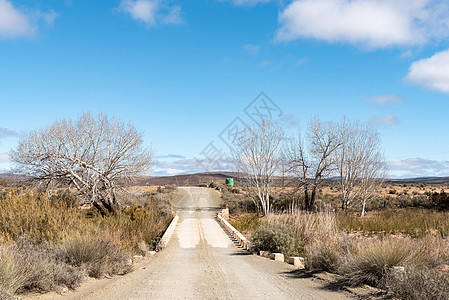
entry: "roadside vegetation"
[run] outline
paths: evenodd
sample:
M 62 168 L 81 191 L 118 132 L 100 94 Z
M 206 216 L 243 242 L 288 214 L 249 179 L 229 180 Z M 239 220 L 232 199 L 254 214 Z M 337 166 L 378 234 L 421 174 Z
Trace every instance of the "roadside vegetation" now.
M 156 201 L 155 195 L 150 193 L 134 196 L 139 205 L 133 204 L 122 207 L 120 213 L 103 216 L 93 207 L 81 206 L 78 198 L 68 190 L 63 190 L 49 197 L 45 194 L 26 189 L 16 188 L 4 189 L 0 198 L 0 299 L 6 299 L 19 293 L 30 292 L 46 292 L 64 287 L 72 289 L 78 287 L 81 281 L 88 276 L 98 278 L 108 275 L 125 274 L 131 270 L 130 258 L 135 254 L 144 254 L 149 250 L 153 250 L 159 238 L 171 220 L 172 216 L 169 204 Z
M 132 257 L 135 253 L 144 255 L 154 248 L 173 216 L 168 197 L 162 197 L 163 193 L 174 193 L 172 188 L 160 189 L 152 193 L 133 193 L 126 190 L 134 179 L 151 169 L 154 156 L 153 150 L 144 146 L 142 135 L 130 122 L 126 124 L 119 119 L 100 114 L 83 113 L 78 119 L 62 119 L 30 132 L 19 139 L 17 147 L 10 151 L 9 156 L 13 164 L 13 171 L 19 180 L 12 183 L 2 180 L 0 190 L 0 299 L 12 297 L 18 293 L 35 292 L 45 292 L 62 288 L 76 288 L 86 276 L 100 278 L 107 275 L 125 274 L 132 269 Z
M 255 209 L 243 211 L 234 203 L 236 199 L 242 200 L 243 196 L 249 197 L 242 187 L 238 193 L 231 193 L 229 188 L 222 188 L 224 199 L 228 199 L 231 209 L 231 224 L 249 237 L 253 244 L 253 251 L 280 252 L 287 256 L 305 256 L 306 269 L 310 271 L 325 271 L 338 274 L 341 285 L 356 286 L 366 284 L 387 290 L 388 295 L 401 299 L 447 299 L 449 294 L 449 244 L 448 240 L 449 226 L 449 212 L 445 211 L 445 193 L 438 187 L 431 187 L 427 189 L 440 190 L 432 192 L 422 190 L 421 194 L 409 195 L 405 198 L 403 194 L 392 197 L 384 207 L 369 206 L 366 216 L 360 216 L 359 209 L 349 210 L 342 210 L 321 194 L 317 195 L 318 203 L 322 202 L 326 208 L 321 210 L 317 209 L 312 212 L 299 209 L 293 211 L 284 196 L 276 195 L 272 205 L 280 208 L 270 214 L 264 215 Z M 374 199 L 381 204 L 386 196 L 379 193 Z M 412 190 L 412 186 L 403 187 L 398 185 L 389 188 L 399 190 L 405 188 Z M 419 197 L 421 203 L 427 207 L 417 206 L 415 197 Z M 232 201 L 232 195 L 241 195 Z

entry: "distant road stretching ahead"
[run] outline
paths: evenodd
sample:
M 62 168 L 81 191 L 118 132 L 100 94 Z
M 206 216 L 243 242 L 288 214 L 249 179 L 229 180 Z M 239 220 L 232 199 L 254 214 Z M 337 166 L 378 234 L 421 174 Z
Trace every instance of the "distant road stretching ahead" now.
M 213 189 L 190 187 L 179 188 L 182 195 L 175 203 L 180 220 L 167 247 L 134 272 L 122 277 L 112 279 L 110 284 L 90 288 L 85 291 L 81 290 L 70 295 L 61 297 L 61 299 L 334 299 L 349 299 L 347 294 L 327 290 L 318 282 L 296 276 L 294 272 L 295 267 L 289 265 L 253 255 L 236 247 L 215 219 L 216 211 L 220 202 L 219 193 Z

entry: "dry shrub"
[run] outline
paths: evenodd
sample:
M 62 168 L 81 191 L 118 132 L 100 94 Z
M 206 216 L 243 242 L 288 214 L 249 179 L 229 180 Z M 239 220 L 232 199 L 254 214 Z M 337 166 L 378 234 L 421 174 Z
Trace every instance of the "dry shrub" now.
M 19 190 L 12 190 L 5 196 L 0 198 L 0 233 L 7 240 L 15 240 L 24 235 L 32 236 L 37 243 L 48 241 L 52 242 L 59 241 L 66 235 L 68 230 L 75 230 L 82 227 L 86 228 L 84 215 L 74 208 L 67 207 L 64 202 L 52 201 L 45 195 L 32 192 L 23 192 Z
M 347 283 L 351 285 L 358 285 L 364 283 L 376 286 L 380 285 L 384 276 L 395 266 L 421 266 L 425 263 L 422 257 L 416 250 L 416 244 L 410 238 L 399 238 L 387 237 L 380 240 L 375 239 L 365 240 L 359 243 L 357 250 L 349 254 L 339 271 L 343 274 Z
M 27 237 L 21 237 L 17 242 L 0 251 L 0 290 L 0 294 L 10 295 L 11 296 L 18 292 L 35 291 L 45 292 L 53 290 L 59 286 L 65 286 L 73 289 L 78 287 L 83 277 L 83 273 L 65 263 L 65 251 L 60 247 L 51 247 L 46 243 L 35 245 L 32 240 Z
M 82 278 L 85 271 L 91 276 L 100 277 L 105 274 L 121 274 L 129 271 L 128 258 L 139 249 L 138 243 L 142 241 L 151 246 L 163 232 L 171 220 L 171 214 L 159 208 L 155 200 L 144 207 L 132 206 L 123 208 L 120 214 L 102 217 L 93 211 L 76 208 L 76 198 L 65 192 L 49 199 L 46 195 L 14 189 L 10 189 L 9 192 L 0 196 L 0 243 L 12 245 L 0 251 L 0 298 L 5 298 L 9 295 L 30 290 L 49 291 L 60 285 L 75 288 Z M 21 237 L 25 235 L 33 238 L 33 242 Z
M 449 243 L 447 238 L 442 238 L 441 235 L 429 233 L 424 237 L 416 241 L 417 245 L 416 251 L 422 254 L 428 261 L 430 265 L 434 265 L 447 264 L 449 263 Z
M 307 244 L 317 240 L 322 241 L 332 240 L 338 238 L 338 230 L 337 230 L 335 214 L 329 211 L 320 212 L 314 213 L 298 210 L 290 214 L 284 214 L 268 215 L 268 223 L 273 224 L 284 224 L 290 227 L 301 239 L 306 244 Z
M 16 266 L 15 264 L 16 260 L 13 252 L 12 254 L 6 247 L 1 247 L 0 250 L 0 299 L 7 299 L 13 296 L 19 288 L 23 285 L 27 278 L 26 273 L 26 269 L 20 265 Z
M 449 275 L 440 273 L 438 271 L 426 267 L 422 268 L 417 268 L 410 266 L 405 268 L 403 272 L 391 272 L 386 275 L 384 282 L 384 287 L 392 292 L 393 296 L 399 299 L 416 300 L 445 300 L 449 298 Z
M 341 260 L 341 253 L 338 246 L 332 240 L 328 241 L 319 241 L 319 240 L 311 243 L 305 247 L 305 251 L 307 259 L 306 262 L 306 268 L 310 270 L 321 270 L 325 271 L 334 272 L 338 269 L 339 264 Z
M 104 235 L 98 236 L 78 236 L 68 239 L 64 244 L 68 263 L 73 266 L 85 269 L 88 275 L 95 278 L 100 278 L 104 275 L 125 274 L 131 271 L 131 267 L 128 263 L 128 255 L 121 249 L 119 244 L 110 238 Z
M 262 223 L 262 222 L 257 213 L 243 213 L 229 220 L 230 224 L 243 233 L 248 233 L 257 230 L 257 229 Z
M 119 242 L 120 246 L 127 251 L 132 252 L 138 251 L 138 243 L 143 240 L 152 246 L 154 241 L 161 235 L 171 220 L 172 216 L 158 207 L 155 201 L 144 207 L 131 206 L 123 208 L 119 214 L 106 217 L 93 213 L 73 207 L 73 198 L 65 193 L 50 200 L 46 195 L 32 192 L 22 192 L 14 189 L 5 196 L 0 198 L 0 235 L 7 241 L 13 241 L 23 235 L 32 236 L 38 244 L 47 241 L 51 243 L 59 243 L 68 237 L 79 234 L 84 235 L 97 235 L 105 232 Z

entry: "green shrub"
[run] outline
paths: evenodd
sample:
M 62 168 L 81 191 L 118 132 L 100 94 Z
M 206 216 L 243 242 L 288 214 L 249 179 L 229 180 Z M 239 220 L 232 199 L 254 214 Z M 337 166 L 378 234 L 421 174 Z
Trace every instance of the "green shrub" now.
M 303 248 L 302 244 L 295 234 L 291 228 L 286 225 L 281 224 L 275 225 L 266 224 L 261 226 L 257 229 L 252 237 L 252 243 L 254 251 L 268 251 L 272 253 L 283 253 L 286 258 L 290 256 L 297 256 L 303 252 Z
M 100 278 L 104 275 L 123 274 L 130 272 L 132 267 L 128 264 L 128 255 L 120 248 L 119 244 L 114 241 L 110 238 L 101 234 L 100 236 L 77 236 L 66 241 L 64 245 L 65 247 L 68 263 L 73 266 L 85 268 L 88 275 L 95 278 Z
M 435 206 L 437 210 L 442 210 L 446 211 L 449 210 L 449 195 L 443 190 L 439 193 L 435 192 L 431 194 L 431 199 Z
M 384 287 L 391 292 L 392 292 L 393 296 L 399 299 L 416 300 L 446 300 L 449 296 L 449 276 L 429 268 L 424 268 L 406 267 L 403 272 L 390 272 L 385 276 Z

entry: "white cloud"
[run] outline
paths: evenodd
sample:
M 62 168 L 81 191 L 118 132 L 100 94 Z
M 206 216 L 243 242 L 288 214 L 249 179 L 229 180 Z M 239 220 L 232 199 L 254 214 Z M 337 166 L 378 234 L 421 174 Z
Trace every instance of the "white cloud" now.
M 408 50 L 404 52 L 400 55 L 400 58 L 404 58 L 402 59 L 408 58 L 413 56 L 413 52 L 410 50 Z
M 301 38 L 311 38 L 331 42 L 343 42 L 370 48 L 382 48 L 391 46 L 423 44 L 430 39 L 447 37 L 449 32 L 449 13 L 446 2 L 442 0 L 317 0 L 296 0 L 286 7 L 279 15 L 280 26 L 276 37 L 278 41 L 289 41 Z
M 260 50 L 260 46 L 259 45 L 247 44 L 243 46 L 244 51 L 248 53 L 249 55 L 253 55 L 254 56 L 258 54 Z
M 53 24 L 55 20 L 58 15 L 57 13 L 53 11 L 47 12 L 35 11 L 34 14 L 33 14 L 36 19 L 41 19 L 48 25 L 53 25 Z
M 388 164 L 392 174 L 396 177 L 409 178 L 415 177 L 438 176 L 449 176 L 449 161 L 441 161 L 419 158 L 410 158 L 408 159 L 401 159 L 390 161 Z
M 144 23 L 152 25 L 156 22 L 156 13 L 159 4 L 158 1 L 152 1 L 142 0 L 134 1 L 128 0 L 122 2 L 121 6 L 124 11 L 130 14 L 133 19 L 144 22 Z
M 233 2 L 234 5 L 239 6 L 252 6 L 258 4 L 262 4 L 267 3 L 273 1 L 271 0 L 228 0 L 228 2 Z M 220 0 L 222 1 L 224 0 Z
M 16 8 L 8 0 L 0 0 L 0 38 L 7 38 L 30 37 L 36 34 L 38 30 L 38 24 L 42 22 L 48 25 L 53 25 L 54 21 L 58 15 L 55 11 L 43 12 L 39 10 L 29 10 L 31 9 L 20 10 Z
M 2 138 L 15 137 L 19 136 L 17 132 L 9 129 L 0 127 L 0 139 Z
M 399 122 L 396 116 L 392 113 L 385 116 L 379 117 L 374 118 L 371 120 L 373 124 L 378 125 L 397 125 Z
M 160 156 L 151 175 L 158 176 L 165 176 L 197 173 L 209 171 L 230 170 L 233 168 L 231 166 L 234 161 L 230 158 L 226 157 L 222 157 L 218 160 L 210 161 L 207 159 L 197 158 L 189 159 L 191 158 L 186 158 L 180 155 L 168 154 L 170 155 L 166 155 Z
M 431 57 L 419 60 L 412 63 L 407 74 L 406 79 L 411 82 L 417 84 L 422 85 L 430 89 L 442 92 L 449 93 L 449 48 L 448 50 L 437 53 Z
M 302 65 L 306 63 L 307 63 L 308 59 L 309 58 L 306 57 L 302 58 L 296 61 L 295 66 L 297 67 Z
M 179 24 L 183 23 L 181 16 L 182 12 L 181 7 L 177 6 L 173 6 L 173 7 L 166 5 L 166 3 L 160 0 L 124 0 L 121 2 L 120 9 L 129 14 L 134 20 L 139 21 L 144 23 L 148 26 L 152 26 L 158 23 L 167 24 Z
M 7 162 L 9 162 L 9 155 L 5 153 L 1 154 L 0 155 L 0 163 Z
M 13 6 L 11 3 L 5 0 L 0 0 L 0 37 L 7 38 L 13 38 L 23 36 L 29 36 L 33 35 L 37 28 L 31 25 L 29 18 L 26 15 L 15 8 Z
M 403 103 L 404 101 L 402 97 L 396 95 L 390 94 L 392 95 L 387 95 L 377 96 L 369 99 L 367 100 L 377 105 L 384 105 L 388 103 Z
M 175 6 L 170 8 L 169 8 L 168 12 L 163 18 L 162 24 L 163 23 L 168 24 L 181 24 L 184 22 L 181 15 L 182 15 L 182 10 L 180 6 Z

